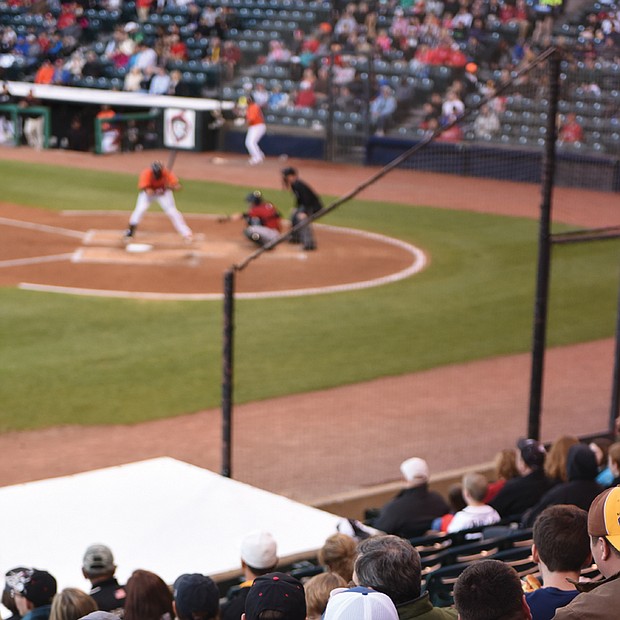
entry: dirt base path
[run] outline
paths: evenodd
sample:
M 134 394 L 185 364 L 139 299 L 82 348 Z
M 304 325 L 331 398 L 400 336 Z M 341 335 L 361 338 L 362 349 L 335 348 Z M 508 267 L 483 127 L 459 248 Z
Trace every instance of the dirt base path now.
M 484 462 L 525 432 L 530 355 L 516 355 L 432 370 L 421 373 L 243 405 L 235 407 L 233 474 L 236 479 L 309 503 L 320 497 L 396 479 L 399 461 L 416 453 L 428 459 L 433 472 Z M 7 485 L 166 455 L 217 471 L 220 467 L 220 411 L 210 410 L 170 419 L 131 426 L 57 428 L 0 435 L 0 450 L 4 464 L 0 471 L 0 485 Z M 606 340 L 548 351 L 543 439 L 550 440 L 564 433 L 580 434 L 606 428 L 614 342 Z M 537 186 L 395 170 L 378 184 L 364 191 L 363 198 L 537 218 L 541 192 Z M 180 153 L 174 166 L 180 176 L 267 187 L 278 187 L 281 161 L 271 160 L 260 167 L 247 167 L 245 157 L 230 154 Z M 580 227 L 618 225 L 617 196 L 589 191 L 556 189 L 554 219 Z M 166 160 L 166 152 L 104 156 L 56 151 L 40 152 L 22 149 L 0 149 L 0 158 L 136 173 L 156 157 Z M 325 194 L 342 195 L 369 177 L 376 169 L 291 160 L 285 164 L 299 166 L 303 177 Z M 259 445 L 263 449 L 266 437 L 255 430 L 267 428 L 278 458 L 255 460 Z M 58 459 L 58 445 L 70 458 Z M 305 450 L 303 463 L 298 457 L 301 446 Z

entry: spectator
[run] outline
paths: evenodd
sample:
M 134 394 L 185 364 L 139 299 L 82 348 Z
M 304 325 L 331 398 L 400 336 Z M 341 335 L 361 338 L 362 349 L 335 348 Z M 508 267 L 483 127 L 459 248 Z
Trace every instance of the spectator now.
M 583 134 L 583 130 L 581 126 L 577 121 L 576 115 L 573 113 L 568 113 L 565 118 L 564 122 L 560 124 L 558 136 L 558 141 L 562 144 L 570 144 L 583 142 L 584 137 Z
M 450 533 L 481 526 L 491 525 L 500 521 L 500 516 L 492 507 L 484 503 L 484 498 L 487 492 L 488 483 L 485 477 L 479 473 L 468 473 L 463 476 L 462 484 L 463 490 L 463 496 L 467 505 L 464 509 L 456 513 L 447 528 L 447 532 Z
M 552 483 L 566 482 L 568 480 L 567 469 L 567 460 L 568 452 L 571 447 L 579 442 L 578 438 L 571 436 L 562 436 L 553 442 L 546 456 L 544 470 L 547 477 Z
M 454 592 L 455 605 L 460 620 L 531 620 L 531 615 L 522 589 L 520 580 L 515 570 L 507 564 L 497 560 L 480 560 L 469 565 L 461 574 L 455 583 Z
M 303 585 L 296 579 L 287 574 L 275 572 L 257 577 L 248 592 L 245 605 L 245 613 L 241 616 L 242 620 L 264 620 L 278 618 L 285 620 L 306 620 L 306 610 L 305 595 Z
M 464 509 L 467 505 L 463 496 L 462 484 L 458 483 L 450 486 L 447 495 L 450 506 L 450 512 L 434 520 L 431 529 L 437 531 L 446 532 L 449 525 L 453 519 L 456 513 Z
M 396 99 L 390 86 L 385 84 L 380 87 L 379 95 L 370 102 L 370 119 L 376 135 L 383 136 L 391 121 L 396 110 L 397 104 Z
M 337 588 L 347 588 L 347 582 L 338 574 L 333 572 L 319 574 L 312 577 L 304 584 L 307 612 L 307 620 L 321 620 L 322 616 L 325 611 L 331 592 Z
M 598 620 L 616 620 L 620 601 L 620 525 L 618 518 L 620 511 L 620 487 L 615 487 L 605 491 L 595 498 L 588 513 L 588 531 L 593 559 L 604 578 L 602 581 L 586 584 L 577 584 L 577 588 L 581 593 L 568 605 L 558 610 L 554 620 L 574 620 L 594 617 Z
M 333 591 L 329 598 L 323 620 L 346 620 L 354 618 L 369 620 L 398 620 L 398 614 L 393 602 L 386 594 L 364 587 L 355 587 L 351 588 L 340 588 Z
M 352 537 L 341 533 L 337 533 L 328 537 L 318 554 L 318 560 L 320 564 L 326 567 L 329 572 L 335 573 L 342 577 L 346 583 L 350 582 L 352 578 L 354 565 L 357 554 L 357 543 Z
M 544 446 L 534 439 L 520 439 L 517 444 L 516 461 L 520 476 L 507 481 L 504 486 L 490 504 L 499 513 L 502 518 L 515 518 L 520 516 L 529 508 L 536 504 L 551 486 L 544 473 L 544 465 L 546 453 Z
M 557 609 L 570 603 L 579 594 L 574 583 L 579 581 L 580 572 L 589 562 L 591 558 L 587 528 L 587 513 L 578 507 L 567 505 L 549 506 L 539 515 L 534 524 L 533 535 L 532 555 L 539 568 L 543 586 L 526 593 L 526 599 L 532 613 L 533 620 L 551 620 Z
M 158 66 L 154 68 L 152 77 L 149 84 L 149 94 L 158 95 L 167 95 L 170 87 L 171 79 L 164 66 Z
M 1 604 L 12 614 L 5 620 L 20 620 L 21 617 L 16 605 L 13 591 L 11 586 L 14 576 L 28 570 L 26 567 L 16 567 L 6 572 L 5 577 L 5 585 L 2 594 Z
M 295 107 L 314 108 L 317 102 L 315 94 L 313 88 L 312 83 L 307 80 L 303 80 L 300 84 L 300 88 L 295 99 Z
M 598 472 L 596 464 L 596 457 L 589 447 L 584 444 L 578 443 L 569 449 L 567 460 L 567 467 L 568 481 L 557 485 L 552 488 L 541 498 L 537 504 L 525 513 L 521 523 L 526 527 L 531 527 L 539 513 L 548 506 L 558 504 L 573 504 L 587 511 L 594 498 L 603 490 L 595 480 Z
M 442 105 L 441 123 L 445 125 L 450 123 L 462 116 L 464 112 L 464 104 L 458 97 L 457 93 L 453 90 L 449 90 L 446 94 L 446 98 Z
M 600 437 L 592 440 L 589 444 L 590 449 L 592 449 L 595 454 L 599 471 L 596 481 L 604 487 L 610 487 L 614 477 L 610 469 L 608 461 L 608 454 L 609 448 L 612 443 L 611 439 L 604 437 Z
M 445 620 L 457 618 L 457 612 L 453 609 L 434 608 L 430 602 L 428 592 L 421 593 L 421 561 L 417 550 L 407 541 L 397 536 L 389 535 L 379 535 L 366 539 L 359 544 L 353 580 L 357 585 L 368 587 L 388 595 L 396 607 L 400 620 L 411 620 L 418 618 L 425 620 Z
M 129 92 L 140 92 L 142 89 L 142 83 L 144 79 L 144 76 L 140 68 L 135 66 L 129 70 L 125 76 L 123 90 Z
M 76 588 L 65 588 L 56 594 L 52 602 L 51 611 L 49 616 L 50 620 L 78 620 L 84 616 L 98 609 L 97 604 L 93 598 L 81 590 Z
M 449 512 L 449 507 L 443 498 L 438 493 L 430 491 L 428 487 L 429 472 L 427 463 L 422 459 L 415 457 L 402 462 L 400 470 L 408 486 L 384 506 L 377 517 L 368 524 L 388 534 L 395 534 L 406 538 L 410 538 L 424 534 L 431 526 L 433 519 Z
M 615 442 L 609 447 L 608 454 L 608 460 L 609 468 L 613 476 L 613 480 L 609 486 L 612 487 L 620 485 L 620 442 Z
M 26 570 L 15 573 L 8 578 L 18 612 L 23 620 L 48 620 L 50 615 L 52 602 L 57 590 L 56 580 L 49 572 L 36 569 L 26 569 Z
M 241 563 L 244 579 L 240 586 L 227 595 L 227 601 L 222 607 L 221 620 L 238 620 L 244 611 L 246 599 L 251 586 L 256 578 L 272 572 L 278 564 L 277 546 L 276 541 L 270 533 L 263 531 L 255 531 L 246 535 L 241 542 Z
M 264 108 L 267 104 L 269 99 L 269 94 L 263 82 L 257 82 L 254 87 L 252 93 L 252 97 L 254 101 L 260 108 Z
M 289 100 L 288 94 L 283 91 L 280 84 L 275 84 L 270 94 L 267 106 L 272 109 L 282 109 L 288 106 Z
M 138 569 L 133 572 L 127 582 L 126 589 L 126 597 L 123 620 L 172 620 L 174 616 L 172 603 L 173 599 L 170 589 L 162 579 L 154 573 L 146 570 Z
M 119 583 L 115 577 L 116 566 L 112 552 L 105 544 L 93 544 L 87 548 L 83 558 L 82 567 L 82 572 L 85 578 L 89 580 L 91 584 L 90 594 L 96 602 L 99 610 L 106 611 L 118 611 L 124 607 L 126 595 L 125 589 Z
M 514 450 L 510 449 L 504 449 L 497 453 L 494 461 L 495 481 L 490 483 L 487 490 L 487 494 L 484 499 L 485 503 L 489 503 L 499 492 L 503 487 L 507 480 L 517 477 L 519 474 L 516 464 L 516 455 Z
M 219 591 L 217 586 L 211 578 L 200 574 L 183 574 L 175 580 L 173 588 L 173 607 L 177 620 L 215 620 L 219 618 Z
M 49 59 L 45 59 L 35 74 L 34 83 L 39 84 L 51 84 L 53 80 L 54 74 L 54 67 Z
M 480 110 L 474 121 L 473 126 L 475 137 L 480 140 L 490 140 L 499 133 L 500 127 L 500 121 L 498 116 L 494 110 L 488 105 L 483 105 Z

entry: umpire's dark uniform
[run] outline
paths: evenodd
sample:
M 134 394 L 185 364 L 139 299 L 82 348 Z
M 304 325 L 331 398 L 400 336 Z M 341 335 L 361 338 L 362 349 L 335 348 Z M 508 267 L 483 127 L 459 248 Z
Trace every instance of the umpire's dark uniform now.
M 323 208 L 323 204 L 317 194 L 305 183 L 297 178 L 295 169 L 287 168 L 282 171 L 285 178 L 289 175 L 295 175 L 295 180 L 288 185 L 296 198 L 297 204 L 291 216 L 291 223 L 293 227 L 300 222 L 302 214 L 310 216 Z M 311 225 L 308 225 L 299 232 L 291 237 L 291 242 L 296 243 L 302 243 L 305 250 L 312 250 L 316 249 L 316 244 Z

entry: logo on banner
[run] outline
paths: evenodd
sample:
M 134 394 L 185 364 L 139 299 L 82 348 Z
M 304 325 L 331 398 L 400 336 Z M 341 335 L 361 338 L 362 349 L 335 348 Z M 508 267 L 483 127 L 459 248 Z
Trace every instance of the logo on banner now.
M 186 149 L 191 149 L 195 147 L 195 136 L 196 114 L 195 110 L 166 109 L 164 115 L 164 144 L 168 147 Z

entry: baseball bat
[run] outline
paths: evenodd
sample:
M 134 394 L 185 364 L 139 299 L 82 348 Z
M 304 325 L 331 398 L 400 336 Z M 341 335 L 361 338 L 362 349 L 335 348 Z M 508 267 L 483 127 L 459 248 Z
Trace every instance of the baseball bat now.
M 176 159 L 177 153 L 177 149 L 173 149 L 171 150 L 170 150 L 166 167 L 169 171 L 171 171 L 174 165 Z

